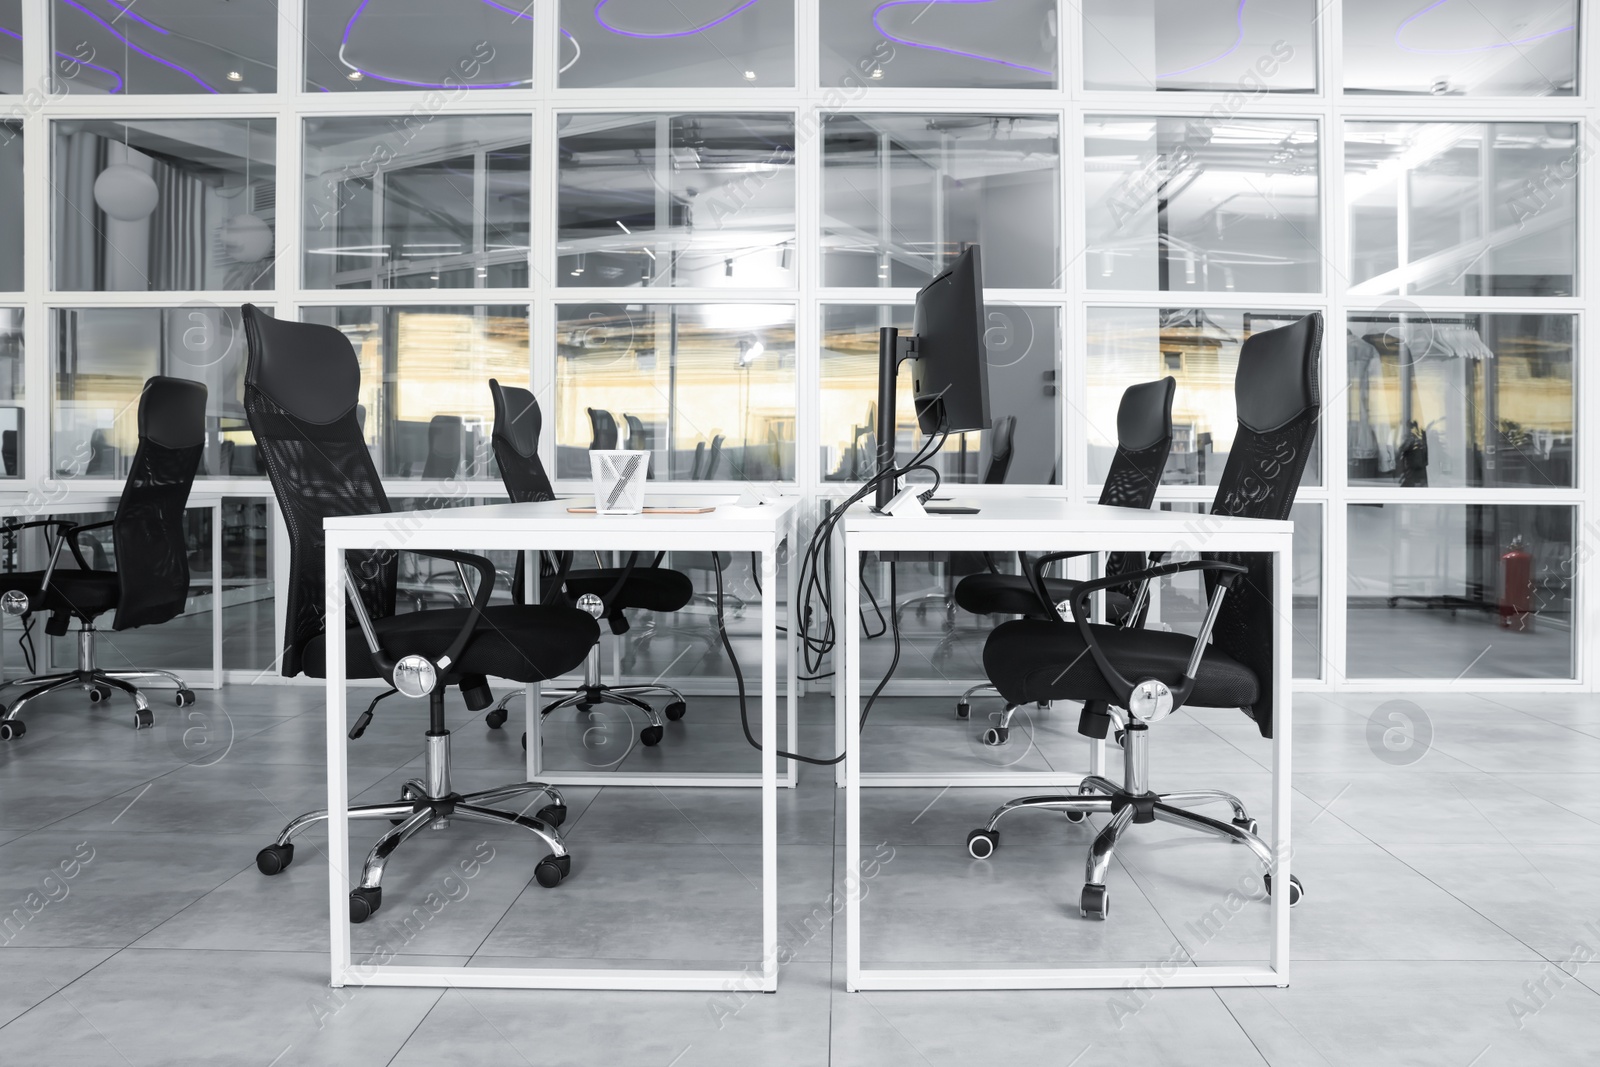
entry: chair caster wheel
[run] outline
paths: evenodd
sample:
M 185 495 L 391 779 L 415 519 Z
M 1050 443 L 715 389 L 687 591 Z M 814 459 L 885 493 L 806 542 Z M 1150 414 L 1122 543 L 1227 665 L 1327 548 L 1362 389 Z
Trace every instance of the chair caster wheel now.
M 1119 748 L 1125 748 L 1125 743 L 1126 731 L 1122 729 L 1115 729 L 1113 736 L 1113 742 Z
M 153 726 L 153 713 L 147 708 L 139 708 L 134 712 L 135 729 L 145 729 Z
M 653 747 L 659 744 L 664 736 L 664 728 L 659 725 L 652 725 L 642 729 L 639 735 L 641 743 L 648 747 Z
M 1289 904 L 1291 908 L 1299 904 L 1305 894 L 1303 887 L 1297 876 L 1291 875 L 1290 884 Z M 1272 877 L 1269 873 L 1264 875 L 1265 888 L 1270 897 L 1272 891 Z
M 503 708 L 495 708 L 487 713 L 485 717 L 485 723 L 491 729 L 499 729 L 508 721 L 508 712 Z
M 350 921 L 354 924 L 363 923 L 381 907 L 381 887 L 358 887 L 350 893 Z
M 1243 818 L 1236 818 L 1232 820 L 1232 825 L 1241 829 L 1253 835 L 1259 835 L 1257 819 L 1249 817 Z
M 665 707 L 663 713 L 668 720 L 673 722 L 680 721 L 685 715 L 687 710 L 686 703 L 682 701 L 674 701 Z
M 552 804 L 544 807 L 535 816 L 537 820 L 557 829 L 564 823 L 567 813 L 567 807 L 563 804 Z
M 990 857 L 998 847 L 999 839 L 998 831 L 980 828 L 969 833 L 967 840 L 967 850 L 974 859 L 985 859 Z
M 1086 821 L 1089 813 L 1080 811 L 1065 811 L 1064 814 L 1067 821 L 1076 824 Z
M 524 752 L 528 751 L 527 750 L 527 735 L 525 731 L 521 737 L 521 747 Z
M 969 702 L 964 699 L 957 702 L 955 709 L 955 716 L 958 720 L 965 721 L 970 719 L 971 710 Z
M 257 867 L 263 875 L 272 876 L 280 873 L 292 863 L 294 852 L 294 844 L 289 843 L 281 845 L 275 844 L 267 846 L 258 852 L 256 859 Z
M 1080 899 L 1080 912 L 1082 917 L 1104 921 L 1109 915 L 1109 900 L 1107 887 L 1102 884 L 1089 883 L 1084 886 Z
M 11 741 L 22 737 L 26 731 L 25 723 L 19 719 L 0 722 L 0 741 Z
M 95 684 L 90 687 L 87 694 L 91 704 L 99 704 L 110 700 L 112 694 L 110 688 L 99 684 Z
M 177 690 L 175 694 L 175 704 L 179 707 L 186 707 L 194 705 L 197 700 L 193 691 L 185 688 Z
M 1009 727 L 992 727 L 983 732 L 981 737 L 982 743 L 991 747 L 1003 746 L 1009 742 Z
M 535 877 L 540 886 L 547 888 L 554 888 L 570 873 L 571 863 L 570 855 L 558 857 L 550 854 L 540 861 L 535 870 Z

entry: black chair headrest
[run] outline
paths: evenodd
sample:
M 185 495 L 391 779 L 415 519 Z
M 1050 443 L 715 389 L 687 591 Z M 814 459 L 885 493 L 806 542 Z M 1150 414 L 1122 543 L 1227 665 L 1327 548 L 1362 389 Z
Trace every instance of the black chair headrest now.
M 538 441 L 542 426 L 542 416 L 538 405 L 531 391 L 518 387 L 502 385 L 492 378 L 489 383 L 493 399 L 494 409 L 493 436 L 501 438 L 519 455 L 530 459 L 537 453 Z
M 1281 429 L 1308 410 L 1319 407 L 1318 369 L 1323 328 L 1322 314 L 1315 312 L 1287 326 L 1254 334 L 1241 345 L 1235 388 L 1238 422 L 1255 433 L 1267 433 Z
M 1172 437 L 1171 411 L 1176 385 L 1175 379 L 1169 376 L 1159 380 L 1130 386 L 1124 391 L 1119 407 L 1117 419 L 1118 443 L 1124 450 L 1136 452 L 1146 450 Z
M 191 380 L 155 375 L 145 382 L 138 409 L 138 434 L 140 438 L 170 449 L 190 448 L 205 443 L 207 388 L 202 383 Z
M 334 327 L 275 319 L 254 305 L 246 304 L 242 309 L 248 347 L 247 384 L 266 396 L 280 408 L 304 422 L 327 426 L 349 413 L 357 406 L 360 383 L 359 361 L 349 339 Z

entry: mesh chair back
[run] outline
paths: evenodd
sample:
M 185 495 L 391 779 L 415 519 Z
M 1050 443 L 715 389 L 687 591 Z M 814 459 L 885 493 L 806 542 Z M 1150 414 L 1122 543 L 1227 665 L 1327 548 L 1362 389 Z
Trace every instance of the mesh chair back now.
M 618 448 L 618 428 L 614 418 L 609 412 L 601 409 L 587 408 L 592 427 L 592 437 L 591 450 L 610 450 Z
M 460 416 L 436 415 L 430 421 L 428 431 L 428 450 L 421 477 L 425 479 L 443 480 L 455 478 L 460 472 L 464 438 L 464 425 Z
M 1235 387 L 1239 427 L 1211 509 L 1214 515 L 1280 520 L 1288 518 L 1315 442 L 1320 415 L 1319 366 L 1324 320 L 1315 312 L 1290 325 L 1251 336 L 1242 344 Z M 1216 646 L 1255 672 L 1260 684 L 1259 702 L 1249 711 L 1264 737 L 1272 737 L 1274 679 L 1273 616 L 1271 557 L 1258 554 L 1208 554 L 1208 557 L 1246 564 L 1250 571 L 1225 600 L 1212 633 Z M 1208 578 L 1208 594 L 1215 581 Z
M 490 441 L 511 502 L 536 502 L 554 500 L 553 487 L 538 455 L 538 442 L 542 427 L 542 413 L 533 394 L 526 389 L 502 385 L 492 378 L 490 384 L 494 408 L 494 422 Z M 561 566 L 571 561 L 571 552 L 559 553 L 541 553 L 541 577 L 545 603 L 551 603 L 565 595 L 552 584 Z M 518 551 L 512 579 L 512 599 L 518 605 L 525 603 L 525 554 Z
M 119 630 L 164 622 L 182 613 L 191 583 L 184 526 L 185 507 L 204 449 L 207 388 L 199 382 L 157 375 L 146 382 L 138 407 L 138 445 L 112 524 L 120 596 L 112 628 Z
M 1167 377 L 1157 381 L 1130 386 L 1123 394 L 1118 410 L 1118 441 L 1099 500 L 1101 505 L 1147 510 L 1152 506 L 1171 448 L 1173 435 L 1171 413 L 1176 383 L 1174 378 Z M 1140 570 L 1148 564 L 1145 553 L 1111 553 L 1107 558 L 1106 574 L 1110 576 Z M 1119 586 L 1119 592 L 1131 596 L 1136 590 Z
M 348 338 L 332 327 L 276 320 L 252 304 L 243 307 L 248 353 L 245 389 L 245 408 L 262 463 L 287 526 L 291 549 L 282 671 L 287 677 L 300 674 L 304 646 L 324 630 L 325 573 L 323 521 L 328 517 L 384 513 L 391 510 L 356 414 L 361 370 Z M 355 579 L 355 588 L 374 620 L 394 614 L 397 561 L 392 551 L 347 554 Z
M 1005 482 L 1014 453 L 1014 434 L 1017 420 L 1015 415 L 1007 415 L 995 421 L 993 427 L 991 458 L 983 477 L 984 484 L 1001 484 Z

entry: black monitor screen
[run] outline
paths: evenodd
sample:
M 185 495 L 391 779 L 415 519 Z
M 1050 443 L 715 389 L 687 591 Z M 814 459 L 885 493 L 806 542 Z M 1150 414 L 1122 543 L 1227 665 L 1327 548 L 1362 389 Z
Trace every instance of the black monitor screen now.
M 985 318 L 979 250 L 975 245 L 961 254 L 950 269 L 936 278 L 918 293 L 915 306 L 914 328 L 916 344 L 913 361 L 914 399 L 921 432 L 927 436 L 943 430 L 953 434 L 990 429 L 987 370 L 983 338 Z

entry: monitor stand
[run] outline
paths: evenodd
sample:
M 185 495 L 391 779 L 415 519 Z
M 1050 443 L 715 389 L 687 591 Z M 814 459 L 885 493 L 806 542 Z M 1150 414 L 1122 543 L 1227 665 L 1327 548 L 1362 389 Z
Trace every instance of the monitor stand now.
M 899 365 L 916 354 L 916 336 L 901 338 L 897 327 L 880 327 L 879 336 L 879 372 L 877 410 L 877 471 L 893 469 L 896 464 L 895 443 L 897 378 Z M 895 495 L 898 479 L 888 479 L 877 484 L 873 511 L 881 514 Z M 972 506 L 924 506 L 925 513 L 953 515 L 978 514 L 981 510 Z

